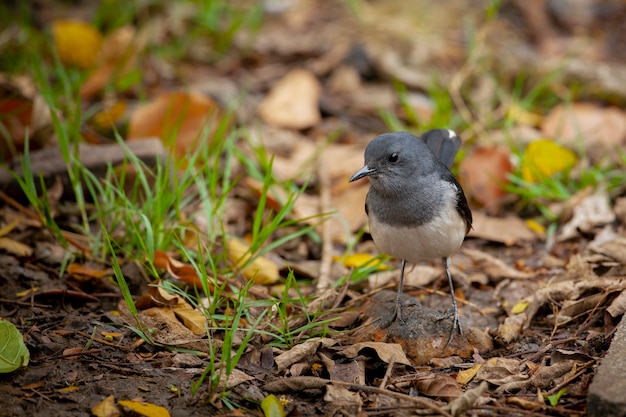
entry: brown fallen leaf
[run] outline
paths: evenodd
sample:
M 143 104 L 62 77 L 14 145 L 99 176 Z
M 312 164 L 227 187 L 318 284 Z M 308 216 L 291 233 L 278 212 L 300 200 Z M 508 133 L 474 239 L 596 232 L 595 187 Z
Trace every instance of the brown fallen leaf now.
M 157 250 L 154 254 L 154 265 L 165 270 L 174 277 L 190 285 L 200 288 L 202 287 L 202 282 L 195 268 L 191 265 L 183 263 L 171 257 L 163 251 Z M 210 291 L 213 291 L 212 283 L 208 280 L 208 284 Z
M 301 69 L 294 69 L 276 83 L 264 101 L 259 105 L 258 112 L 261 118 L 267 123 L 275 126 L 299 130 L 314 126 L 320 122 L 321 116 L 318 105 L 321 91 L 321 86 L 316 76 L 307 70 Z
M 81 96 L 86 99 L 90 98 L 99 93 L 110 83 L 114 84 L 126 77 L 136 66 L 139 55 L 147 43 L 148 38 L 145 33 L 138 36 L 133 26 L 129 25 L 115 29 L 104 38 L 97 62 L 93 71 L 81 86 Z
M 610 206 L 608 194 L 604 190 L 600 190 L 595 193 L 585 198 L 573 208 L 573 215 L 570 221 L 563 226 L 560 232 L 557 236 L 557 241 L 565 241 L 580 236 L 580 232 L 587 233 L 592 233 L 595 228 L 601 226 L 612 223 L 615 219 L 615 214 Z
M 626 138 L 626 113 L 617 107 L 603 107 L 588 103 L 559 104 L 552 109 L 543 121 L 541 128 L 543 132 L 547 137 L 559 139 L 565 144 L 579 146 L 581 140 L 587 150 L 597 146 L 610 146 L 622 144 Z
M 99 403 L 93 406 L 91 409 L 92 414 L 96 417 L 120 417 L 120 411 L 115 402 L 114 395 L 110 395 Z
M 183 163 L 185 156 L 190 154 L 195 149 L 199 147 L 201 141 L 211 141 L 214 133 L 222 114 L 220 106 L 213 100 L 207 96 L 194 92 L 167 92 L 159 95 L 152 99 L 149 103 L 139 107 L 132 113 L 127 136 L 129 141 L 144 139 L 150 137 L 159 137 L 168 148 L 174 151 L 175 156 Z
M 485 381 L 498 386 L 511 383 L 513 382 L 524 381 L 528 379 L 528 375 L 521 372 L 521 361 L 516 359 L 508 358 L 494 357 L 484 362 L 476 375 L 476 380 Z
M 626 290 L 623 290 L 613 301 L 608 307 L 606 311 L 613 317 L 618 317 L 626 312 Z
M 463 391 L 455 379 L 447 375 L 430 374 L 430 375 L 417 379 L 417 390 L 421 393 L 429 397 L 448 398 L 457 398 L 463 395 Z
M 360 393 L 351 391 L 344 387 L 330 384 L 326 386 L 326 392 L 324 396 L 324 401 L 331 403 L 340 404 L 342 408 L 346 407 L 355 406 L 360 407 L 363 403 Z
M 514 279 L 528 279 L 536 276 L 533 273 L 520 271 L 508 265 L 500 259 L 492 255 L 482 251 L 473 249 L 463 249 L 462 252 L 466 255 L 476 264 L 476 268 L 493 279 L 500 280 L 505 278 Z
M 463 159 L 459 168 L 463 187 L 468 198 L 478 203 L 482 206 L 490 213 L 494 214 L 500 211 L 503 198 L 506 194 L 504 187 L 509 182 L 507 176 L 511 173 L 513 168 L 510 159 L 510 151 L 497 147 L 479 148 Z
M 502 218 L 491 217 L 484 214 L 479 211 L 473 211 L 473 229 L 468 236 L 473 237 L 482 238 L 491 241 L 503 243 L 507 246 L 511 246 L 517 244 L 527 243 L 535 241 L 537 237 L 530 229 L 524 221 L 518 217 L 514 216 L 510 216 Z
M 311 356 L 316 353 L 321 346 L 326 347 L 332 346 L 338 343 L 334 340 L 329 338 L 322 338 L 320 339 L 311 339 L 296 345 L 289 350 L 279 355 L 274 359 L 279 371 L 284 369 L 306 357 Z
M 448 404 L 447 408 L 450 409 L 452 416 L 461 416 L 467 411 L 473 408 L 475 405 L 481 398 L 484 392 L 488 390 L 489 386 L 486 382 L 482 382 L 479 386 L 468 390 L 460 397 L 454 400 Z
M 559 384 L 574 367 L 576 366 L 577 362 L 573 360 L 566 360 L 550 366 L 545 366 L 543 365 L 536 369 L 530 378 L 513 381 L 501 385 L 494 391 L 498 393 L 517 391 L 523 389 L 541 389 L 554 384 Z
M 86 281 L 94 279 L 98 280 L 106 276 L 114 274 L 112 268 L 98 269 L 94 268 L 81 264 L 74 263 L 67 267 L 67 272 L 75 279 L 79 281 Z
M 406 356 L 400 345 L 395 343 L 373 342 L 361 342 L 359 343 L 353 344 L 342 350 L 339 353 L 349 358 L 354 358 L 359 355 L 363 349 L 370 349 L 374 350 L 379 358 L 386 363 L 394 362 L 395 363 L 407 365 L 413 365 Z
M 526 314 L 523 313 L 510 316 L 505 319 L 504 323 L 498 326 L 497 333 L 494 338 L 501 346 L 506 346 L 519 337 L 528 318 Z

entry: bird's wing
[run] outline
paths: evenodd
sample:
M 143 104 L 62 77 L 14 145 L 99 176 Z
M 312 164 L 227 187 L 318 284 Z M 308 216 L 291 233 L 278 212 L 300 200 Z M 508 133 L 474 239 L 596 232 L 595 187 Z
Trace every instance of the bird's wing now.
M 435 129 L 424 132 L 420 137 L 420 138 L 427 146 L 430 151 L 449 169 L 452 165 L 457 152 L 461 145 L 461 138 L 452 131 L 444 129 Z

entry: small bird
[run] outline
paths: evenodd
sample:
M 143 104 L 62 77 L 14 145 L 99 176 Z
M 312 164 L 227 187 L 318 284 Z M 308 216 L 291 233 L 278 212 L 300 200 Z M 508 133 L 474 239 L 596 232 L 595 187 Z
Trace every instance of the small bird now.
M 420 138 L 406 132 L 385 133 L 376 137 L 367 145 L 365 152 L 365 165 L 350 178 L 350 183 L 368 176 L 370 188 L 366 198 L 365 207 L 373 240 L 379 250 L 402 260 L 394 317 L 403 321 L 401 310 L 403 281 L 406 262 L 414 263 L 429 259 L 438 258 L 442 259 L 452 295 L 453 325 L 448 344 L 452 341 L 456 329 L 462 334 L 450 270 L 450 256 L 458 251 L 472 224 L 472 215 L 462 188 L 449 169 L 462 142 L 453 130 L 436 129 L 425 132 Z

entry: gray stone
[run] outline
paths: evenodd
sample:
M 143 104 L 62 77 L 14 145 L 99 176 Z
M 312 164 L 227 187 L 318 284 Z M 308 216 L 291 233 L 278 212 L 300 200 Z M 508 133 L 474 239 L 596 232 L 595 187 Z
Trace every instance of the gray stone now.
M 615 334 L 609 350 L 599 366 L 588 393 L 588 415 L 592 417 L 626 417 L 626 320 L 622 319 Z

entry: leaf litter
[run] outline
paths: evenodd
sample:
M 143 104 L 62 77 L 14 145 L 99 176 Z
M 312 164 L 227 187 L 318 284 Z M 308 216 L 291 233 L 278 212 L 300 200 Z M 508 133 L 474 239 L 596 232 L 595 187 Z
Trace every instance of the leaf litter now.
M 525 415 L 529 409 L 537 415 L 584 415 L 584 397 L 598 361 L 605 353 L 624 308 L 626 244 L 623 242 L 624 200 L 599 187 L 596 193 L 569 196 L 563 204 L 556 237 L 549 247 L 549 237 L 532 229 L 512 208 L 505 184 L 517 167 L 528 182 L 572 170 L 577 161 L 568 147 L 582 136 L 596 159 L 598 148 L 624 143 L 623 116 L 617 108 L 575 103 L 570 108 L 555 106 L 545 118 L 518 110 L 507 113 L 519 125 L 539 126 L 545 138 L 527 142 L 520 167 L 503 147 L 488 148 L 472 130 L 486 125 L 482 114 L 472 117 L 473 127 L 460 134 L 477 145 L 460 169 L 472 201 L 484 206 L 488 214 L 475 211 L 475 230 L 452 262 L 464 324 L 464 337 L 448 348 L 442 336 L 448 328 L 445 311 L 449 298 L 439 266 L 420 265 L 407 275 L 407 292 L 416 304 L 410 306 L 416 325 L 380 327 L 396 284 L 397 261 L 386 261 L 387 270 L 378 270 L 377 252 L 368 235 L 363 207 L 366 184 L 347 186 L 347 178 L 361 163 L 363 146 L 375 132 L 388 129 L 377 117 L 381 108 L 408 122 L 407 109 L 402 107 L 389 79 L 400 80 L 410 88 L 428 88 L 431 61 L 441 68 L 442 79 L 458 83 L 479 75 L 466 69 L 474 65 L 455 36 L 457 31 L 430 28 L 441 37 L 432 47 L 426 43 L 419 30 L 425 22 L 415 22 L 400 3 L 395 6 L 363 5 L 362 23 L 366 29 L 379 28 L 381 15 L 397 22 L 379 36 L 366 35 L 361 41 L 348 40 L 345 30 L 359 31 L 359 24 L 347 14 L 298 2 L 259 31 L 258 36 L 246 40 L 243 33 L 233 43 L 248 42 L 252 56 L 232 57 L 222 68 L 205 68 L 210 76 L 230 78 L 248 90 L 234 117 L 240 123 L 250 122 L 253 140 L 275 155 L 272 167 L 274 178 L 293 181 L 305 191 L 294 204 L 292 219 L 304 219 L 322 238 L 316 240 L 305 234 L 252 260 L 245 234 L 265 185 L 248 175 L 236 185 L 231 221 L 223 228 L 228 235 L 222 249 L 230 259 L 230 268 L 242 272 L 227 279 L 220 273 L 204 282 L 194 266 L 179 259 L 175 252 L 154 251 L 152 262 L 164 280 L 158 282 L 146 278 L 145 264 L 123 262 L 122 271 L 136 300 L 132 307 L 121 300 L 119 290 L 108 281 L 113 270 L 89 261 L 82 239 L 68 231 L 77 220 L 62 197 L 50 193 L 52 214 L 63 226 L 61 233 L 82 255 L 68 263 L 67 252 L 42 217 L 9 197 L 2 208 L 1 315 L 17 323 L 31 352 L 30 366 L 11 375 L 7 397 L 22 400 L 16 413 L 32 413 L 41 400 L 51 410 L 62 402 L 66 415 L 91 411 L 94 415 L 115 415 L 129 409 L 141 415 L 315 415 L 341 412 L 354 415 L 396 415 L 399 410 L 433 415 Z M 220 118 L 225 105 L 208 96 L 206 92 L 171 90 L 167 62 L 140 63 L 146 40 L 129 26 L 101 40 L 92 27 L 56 22 L 58 57 L 67 65 L 94 69 L 83 85 L 83 100 L 99 100 L 107 85 L 122 82 L 137 65 L 145 65 L 162 84 L 149 93 L 148 104 L 130 111 L 130 118 L 110 117 L 114 125 L 131 121 L 126 139 L 141 140 L 156 135 L 181 159 L 199 140 L 211 141 L 216 130 L 204 130 L 207 113 Z M 198 300 L 203 306 L 192 304 L 184 294 L 205 286 L 225 288 L 219 297 Z M 468 105 L 486 106 L 491 93 L 488 81 L 471 94 Z M 279 211 L 287 200 L 284 190 L 270 192 L 267 205 Z M 247 311 L 236 311 L 239 290 L 249 284 Z M 89 33 L 85 42 L 92 45 L 85 55 L 72 50 L 86 47 L 73 35 L 78 29 Z M 175 19 L 158 23 L 167 26 L 162 33 L 176 32 Z M 211 97 L 223 95 L 216 85 L 205 85 Z M 214 226 L 208 217 L 196 224 L 205 231 Z M 446 12 L 474 15 L 457 4 Z M 22 144 L 22 127 L 8 131 Z M 33 221 L 27 225 L 16 220 L 15 211 Z M 291 273 L 299 288 L 284 286 Z M 183 72 L 202 63 L 181 62 Z M 215 307 L 208 321 L 201 307 Z M 345 258 L 346 246 L 361 257 Z M 411 106 L 419 107 L 423 102 L 411 95 Z M 21 125 L 36 125 L 37 120 L 18 120 Z M 241 144 L 242 151 L 252 154 L 250 143 Z M 325 286 L 313 282 L 326 274 Z M 468 58 L 469 64 L 459 70 L 459 61 Z M 100 60 L 93 53 L 103 43 Z M 227 333 L 227 323 L 238 330 Z

